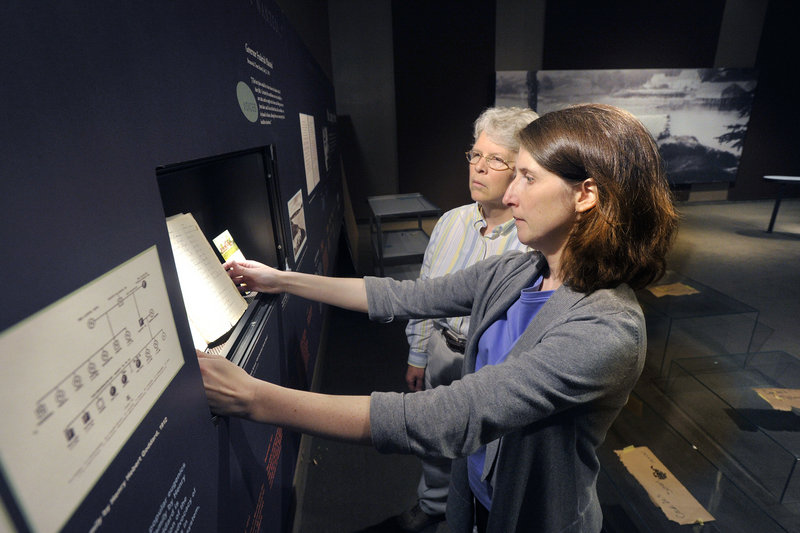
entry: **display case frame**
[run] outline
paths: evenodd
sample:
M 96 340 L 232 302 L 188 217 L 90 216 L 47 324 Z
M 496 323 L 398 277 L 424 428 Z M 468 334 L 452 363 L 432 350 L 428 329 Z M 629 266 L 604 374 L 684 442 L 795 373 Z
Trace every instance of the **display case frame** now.
M 705 285 L 673 271 L 668 272 L 656 283 L 636 293 L 645 315 L 648 341 L 647 368 L 658 377 L 666 377 L 674 358 L 698 357 L 729 353 L 745 353 L 750 351 L 758 322 L 759 311 L 748 305 Z M 663 291 L 668 294 L 659 295 Z
M 696 533 L 723 532 L 750 533 L 754 524 L 758 524 L 760 533 L 774 533 L 788 531 L 722 471 L 708 458 L 715 452 L 697 446 L 678 431 L 636 393 L 632 393 L 626 406 L 620 413 L 597 452 L 601 462 L 601 472 L 598 478 L 598 493 L 604 513 L 604 531 L 609 533 L 646 532 L 671 532 L 692 531 Z M 715 520 L 701 524 L 683 525 L 671 521 L 650 499 L 646 491 L 627 470 L 615 452 L 628 446 L 647 446 L 705 509 L 714 516 Z

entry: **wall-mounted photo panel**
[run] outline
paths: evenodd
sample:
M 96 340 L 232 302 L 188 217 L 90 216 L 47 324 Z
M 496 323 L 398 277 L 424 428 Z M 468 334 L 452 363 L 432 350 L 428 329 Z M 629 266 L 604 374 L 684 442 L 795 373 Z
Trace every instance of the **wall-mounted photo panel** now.
M 58 531 L 64 526 L 183 366 L 184 360 L 157 252 L 153 247 L 0 334 L 0 350 L 3 354 L 3 371 L 0 375 L 0 401 L 8 420 L 0 436 L 0 464 L 27 520 L 36 531 Z
M 307 229 L 305 217 L 302 190 L 298 190 L 297 193 L 287 202 L 290 224 L 290 231 L 292 242 L 293 253 L 296 264 L 300 264 L 300 258 L 305 246 L 307 239 Z
M 503 71 L 496 75 L 496 105 L 520 105 L 532 107 L 540 114 L 575 104 L 592 102 L 610 104 L 630 111 L 644 123 L 656 140 L 667 167 L 668 178 L 672 184 L 707 182 L 735 182 L 756 86 L 757 75 L 754 69 L 629 69 L 623 70 Z

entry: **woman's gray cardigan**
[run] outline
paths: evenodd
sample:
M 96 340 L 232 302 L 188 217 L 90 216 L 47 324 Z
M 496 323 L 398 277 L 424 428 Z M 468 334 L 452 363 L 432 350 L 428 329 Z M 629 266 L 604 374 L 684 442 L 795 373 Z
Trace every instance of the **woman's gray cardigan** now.
M 398 318 L 472 315 L 462 379 L 449 386 L 410 394 L 376 392 L 371 396 L 370 417 L 373 444 L 379 451 L 454 458 L 447 508 L 447 523 L 454 533 L 472 533 L 473 502 L 467 479 L 466 456 L 487 444 L 484 478 L 489 478 L 494 489 L 488 532 L 600 532 L 603 519 L 595 488 L 599 467 L 596 451 L 642 372 L 646 346 L 644 317 L 633 292 L 627 285 L 583 295 L 562 285 L 548 300 L 513 347 L 504 363 L 474 371 L 478 340 L 487 327 L 497 320 L 541 273 L 546 264 L 540 253 L 498 255 L 448 276 L 421 281 L 398 281 L 385 278 L 366 278 L 370 319 L 386 322 Z

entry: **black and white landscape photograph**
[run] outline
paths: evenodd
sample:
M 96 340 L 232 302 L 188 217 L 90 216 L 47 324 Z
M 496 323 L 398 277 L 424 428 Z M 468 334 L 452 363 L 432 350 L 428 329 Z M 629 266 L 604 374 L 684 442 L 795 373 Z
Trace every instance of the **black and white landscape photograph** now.
M 757 75 L 755 69 L 627 69 L 621 70 L 501 71 L 496 74 L 496 106 L 516 105 L 529 106 L 541 114 L 575 104 L 592 102 L 610 104 L 630 111 L 646 125 L 656 140 L 666 164 L 669 181 L 675 184 L 687 183 L 735 181 L 755 90 Z

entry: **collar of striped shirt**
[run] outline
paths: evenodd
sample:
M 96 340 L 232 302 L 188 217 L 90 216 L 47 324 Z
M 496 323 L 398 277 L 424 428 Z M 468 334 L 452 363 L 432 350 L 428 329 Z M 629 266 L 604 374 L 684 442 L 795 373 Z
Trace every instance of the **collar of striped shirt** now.
M 483 236 L 491 239 L 501 236 L 506 235 L 515 228 L 514 220 L 512 216 L 510 219 L 499 225 L 495 226 L 490 234 Z M 480 232 L 480 230 L 488 225 L 484 217 L 479 202 L 474 204 L 475 208 L 472 214 L 474 214 L 473 227 Z

